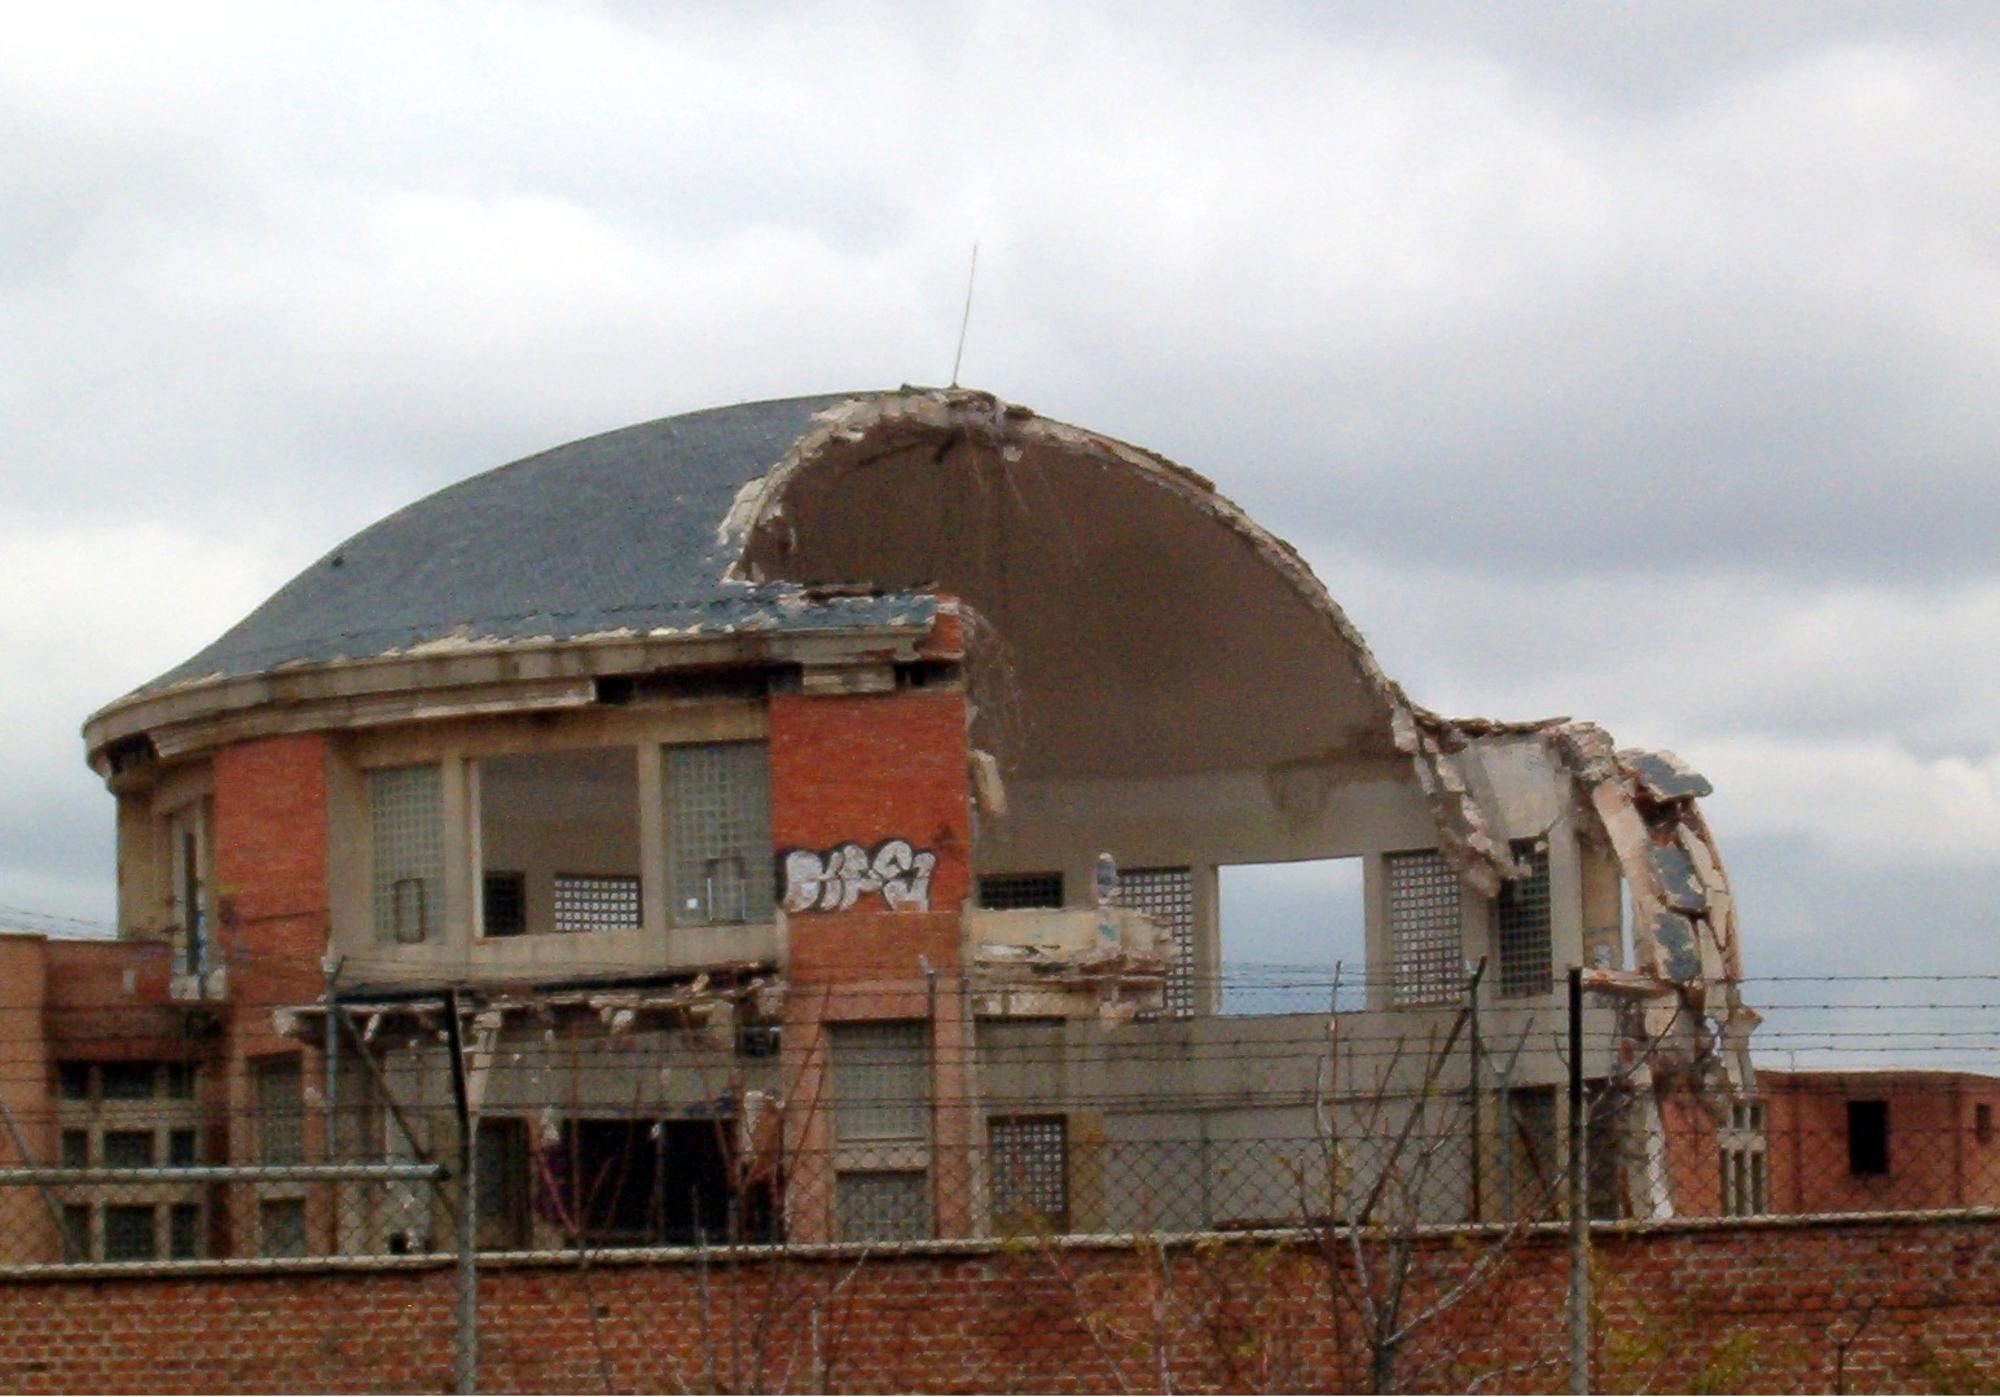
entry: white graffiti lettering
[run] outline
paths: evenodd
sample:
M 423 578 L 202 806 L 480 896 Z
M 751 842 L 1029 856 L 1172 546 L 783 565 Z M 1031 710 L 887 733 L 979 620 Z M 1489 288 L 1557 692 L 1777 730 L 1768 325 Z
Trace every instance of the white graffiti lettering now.
M 863 895 L 879 894 L 891 910 L 929 911 L 929 887 L 937 856 L 932 851 L 915 851 L 909 841 L 894 837 L 881 843 L 872 853 L 859 844 L 848 842 L 823 852 L 798 848 L 783 854 L 784 894 L 781 902 L 788 913 L 851 911 Z

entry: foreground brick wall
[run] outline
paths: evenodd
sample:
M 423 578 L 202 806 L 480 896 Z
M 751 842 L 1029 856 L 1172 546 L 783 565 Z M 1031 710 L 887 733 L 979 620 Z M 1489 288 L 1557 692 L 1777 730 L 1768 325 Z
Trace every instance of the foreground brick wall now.
M 1353 1389 L 1367 1380 L 1351 1317 L 1328 1305 L 1325 1270 L 1309 1247 L 1236 1240 L 1173 1249 L 1170 1273 L 1139 1247 L 1060 1251 L 1032 1246 L 924 1257 L 788 1260 L 707 1268 L 686 1264 L 491 1267 L 482 1277 L 482 1391 L 866 1390 L 1150 1390 L 1159 1387 L 1163 1354 L 1184 1390 Z M 1989 1220 L 1685 1228 L 1599 1238 L 1596 1269 L 1603 1314 L 1595 1349 L 1599 1390 L 1961 1390 L 1990 1386 L 2000 1373 L 2000 1222 Z M 0 1387 L 10 1391 L 449 1391 L 453 1275 L 444 1268 L 192 1279 L 21 1281 L 0 1284 Z M 1508 1266 L 1405 1348 L 1403 1374 L 1413 1388 L 1563 1391 L 1562 1241 L 1538 1238 L 1517 1244 Z M 1446 1243 L 1432 1254 L 1443 1275 L 1470 1262 L 1479 1250 Z

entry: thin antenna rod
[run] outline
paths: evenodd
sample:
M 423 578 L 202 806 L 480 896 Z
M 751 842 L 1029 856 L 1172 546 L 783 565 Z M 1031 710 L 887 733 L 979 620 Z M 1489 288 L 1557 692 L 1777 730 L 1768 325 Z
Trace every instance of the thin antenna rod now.
M 972 248 L 965 300 L 957 346 L 949 387 L 955 388 L 959 386 L 958 380 L 972 304 L 978 252 L 978 244 L 976 240 Z

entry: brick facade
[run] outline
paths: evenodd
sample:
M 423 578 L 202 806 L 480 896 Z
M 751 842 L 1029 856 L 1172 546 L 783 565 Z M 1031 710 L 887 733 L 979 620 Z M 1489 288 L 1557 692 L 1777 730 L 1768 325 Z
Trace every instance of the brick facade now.
M 596 1263 L 586 1277 L 569 1263 L 491 1266 L 482 1273 L 480 1390 L 1114 1391 L 1159 1389 L 1158 1269 L 1134 1246 L 1053 1251 L 1019 1246 L 911 1255 L 736 1262 Z M 1598 1237 L 1595 1377 L 1599 1390 L 1965 1390 L 1989 1381 L 2000 1358 L 2000 1222 L 1968 1220 L 1665 1227 Z M 11 1391 L 449 1391 L 452 1368 L 452 1271 L 442 1266 L 255 1276 L 11 1281 L 0 1287 L 0 1389 Z M 1352 1324 L 1331 1317 L 1322 1265 L 1308 1246 L 1239 1239 L 1173 1248 L 1171 1372 L 1180 1390 L 1357 1390 L 1368 1376 Z M 1485 1375 L 1485 1391 L 1564 1391 L 1564 1245 L 1555 1235 L 1522 1240 L 1492 1280 L 1409 1343 L 1401 1371 L 1414 1390 L 1457 1390 Z M 1447 1273 L 1480 1252 L 1464 1243 L 1440 1243 L 1430 1255 Z

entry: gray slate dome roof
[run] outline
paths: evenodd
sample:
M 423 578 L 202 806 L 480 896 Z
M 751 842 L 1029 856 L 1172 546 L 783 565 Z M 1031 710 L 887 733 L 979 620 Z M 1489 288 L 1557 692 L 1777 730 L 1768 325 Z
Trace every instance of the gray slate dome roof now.
M 488 641 L 562 640 L 614 631 L 715 632 L 927 623 L 934 609 L 931 598 L 916 595 L 822 599 L 807 607 L 775 605 L 799 588 L 725 580 L 736 553 L 718 530 L 739 488 L 771 469 L 812 426 L 814 414 L 864 395 L 840 394 L 743 404 L 664 418 L 573 442 L 459 482 L 395 512 L 334 548 L 200 653 L 135 692 L 141 695 L 188 682 L 263 673 L 280 667 L 375 657 L 442 640 Z

